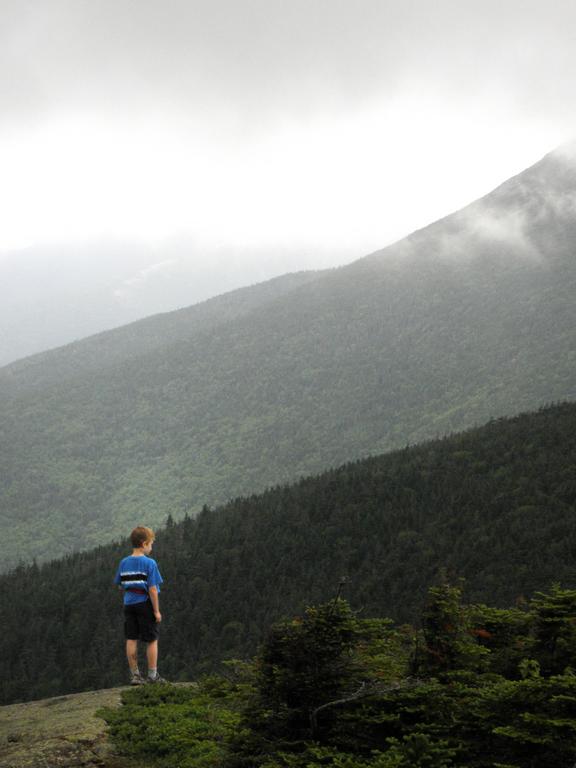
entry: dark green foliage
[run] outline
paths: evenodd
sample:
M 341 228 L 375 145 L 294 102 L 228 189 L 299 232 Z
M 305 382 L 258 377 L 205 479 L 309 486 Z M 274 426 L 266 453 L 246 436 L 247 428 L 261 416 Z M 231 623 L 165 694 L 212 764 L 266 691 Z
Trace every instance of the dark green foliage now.
M 235 704 L 237 693 L 231 688 L 222 684 L 205 692 L 201 686 L 199 690 L 195 688 L 156 685 L 124 692 L 122 696 L 122 706 L 120 710 L 102 709 L 98 714 L 106 719 L 110 727 L 110 734 L 117 747 L 124 755 L 137 759 L 139 765 L 152 765 L 157 768 L 220 768 L 227 751 L 226 743 L 239 727 L 240 715 Z
M 289 622 L 277 624 L 271 629 L 259 659 L 260 689 L 262 706 L 272 711 L 276 717 L 283 717 L 287 712 L 287 727 L 310 727 L 309 714 L 321 702 L 341 694 L 350 676 L 350 653 L 354 638 L 353 619 L 342 603 L 338 602 L 316 609 L 308 609 L 303 619 L 295 619 Z
M 460 604 L 461 592 L 457 587 L 446 585 L 430 590 L 430 601 L 423 617 L 423 632 L 427 647 L 437 651 L 430 662 L 417 645 L 412 668 L 418 670 L 420 683 L 414 687 L 404 688 L 369 702 L 358 736 L 360 745 L 388 738 L 405 739 L 416 732 L 453 750 L 454 764 L 486 768 L 497 765 L 571 768 L 576 756 L 576 677 L 569 668 L 564 674 L 548 676 L 539 674 L 548 657 L 548 647 L 540 642 L 539 609 L 542 604 L 568 606 L 573 598 L 572 591 L 555 587 L 550 594 L 541 594 L 526 610 L 522 619 L 516 610 L 506 611 Z M 576 637 L 563 643 L 564 653 L 576 658 Z M 560 625 L 548 637 L 552 645 L 565 636 Z M 510 661 L 529 651 L 533 658 L 525 658 L 514 668 Z M 564 618 L 569 621 L 569 612 L 564 610 Z M 574 608 L 571 615 L 572 623 L 576 618 Z M 388 727 L 379 731 L 378 723 Z
M 525 607 L 523 623 L 514 608 L 505 616 L 503 610 L 462 604 L 460 588 L 446 583 L 431 590 L 422 623 L 427 644 L 442 653 L 439 676 L 431 666 L 418 677 L 406 675 L 417 666 L 421 650 L 413 641 L 415 630 L 393 627 L 390 621 L 358 618 L 343 601 L 308 608 L 304 615 L 272 626 L 253 665 L 244 664 L 234 681 L 212 677 L 198 689 L 135 690 L 125 696 L 122 710 L 106 714 L 117 746 L 129 755 L 164 756 L 164 768 L 204 768 L 216 755 L 219 768 L 539 768 L 572 768 L 576 759 L 576 676 L 571 670 L 549 675 L 539 672 L 549 650 L 541 642 L 541 606 L 569 606 L 573 592 L 556 587 L 549 593 L 541 593 Z M 513 644 L 534 650 L 535 657 L 521 666 L 523 674 L 499 675 L 507 632 Z M 565 638 L 564 651 L 575 656 L 576 640 L 566 638 L 561 627 L 555 627 L 547 639 Z M 477 626 L 481 616 L 493 627 L 489 637 Z M 456 629 L 447 635 L 446 618 Z M 313 718 L 322 713 L 320 728 Z M 143 744 L 137 741 L 144 729 Z
M 524 673 L 525 677 L 530 674 L 531 662 L 529 658 L 534 641 L 530 637 L 533 615 L 524 608 L 500 609 L 484 605 L 473 605 L 468 608 L 468 618 L 471 633 L 477 640 L 480 647 L 486 648 L 490 651 L 489 662 L 491 671 L 509 678 L 516 678 Z
M 346 694 L 359 678 L 359 670 L 355 668 L 352 653 L 356 640 L 356 623 L 346 603 L 335 601 L 318 608 L 309 608 L 303 617 L 275 624 L 269 632 L 257 661 L 257 682 L 259 694 L 256 704 L 259 728 L 268 736 L 281 735 L 287 733 L 308 736 L 317 730 L 315 715 L 317 708 Z
M 192 310 L 151 319 L 0 369 L 0 527 L 4 569 L 35 557 L 40 561 L 112 540 L 141 519 L 157 525 L 170 513 L 177 521 L 201 508 L 364 457 L 576 396 L 576 220 L 571 202 L 576 188 L 576 169 L 554 154 L 474 205 L 348 267 L 281 283 L 282 289 L 265 285 Z M 540 469 L 532 459 L 550 460 L 541 443 L 526 440 L 513 486 L 507 485 L 494 512 L 493 527 L 535 531 L 574 503 L 574 472 L 561 462 L 556 473 L 563 489 L 550 506 L 546 484 L 535 489 L 530 472 Z M 462 475 L 482 499 L 489 486 L 476 487 L 479 474 L 499 478 L 491 455 L 473 456 L 465 445 L 447 460 L 445 472 Z M 428 488 L 407 478 L 378 504 L 399 503 L 408 514 Z M 407 520 L 401 541 L 410 562 L 421 549 L 434 550 L 430 540 L 421 541 L 419 521 Z M 458 511 L 460 490 L 443 501 Z M 518 233 L 519 216 L 524 223 L 521 238 L 501 237 L 504 232 Z M 458 517 L 442 523 L 458 530 Z M 554 453 L 554 431 L 545 438 Z M 522 559 L 522 550 L 504 553 Z M 556 208 L 550 200 L 566 201 Z
M 163 619 L 160 646 L 162 672 L 172 679 L 185 680 L 216 668 L 221 659 L 253 656 L 267 626 L 286 614 L 300 613 L 308 605 L 333 599 L 342 575 L 350 576 L 343 593 L 365 618 L 389 615 L 399 622 L 415 622 L 426 599 L 426 590 L 442 568 L 466 578 L 466 599 L 477 606 L 467 622 L 498 661 L 497 674 L 519 676 L 518 664 L 534 655 L 525 645 L 525 598 L 511 611 L 502 608 L 554 582 L 576 585 L 576 541 L 574 496 L 568 494 L 567 478 L 576 472 L 576 406 L 566 404 L 508 420 L 500 420 L 468 433 L 363 461 L 256 496 L 241 498 L 220 509 L 208 510 L 160 531 L 154 551 L 165 580 L 161 596 Z M 40 566 L 22 567 L 0 578 L 2 593 L 9 596 L 3 608 L 3 631 L 0 635 L 0 701 L 6 702 L 116 684 L 125 680 L 120 596 L 111 582 L 120 558 L 131 550 L 116 544 Z M 541 639 L 548 649 L 543 669 L 561 672 L 567 665 L 561 643 L 549 645 L 543 624 Z M 569 636 L 570 623 L 561 624 L 563 636 Z M 487 602 L 501 608 L 481 606 Z
M 476 732 L 482 739 L 481 746 L 469 747 L 465 754 L 469 755 L 473 766 L 491 766 L 495 755 L 500 763 L 537 768 L 571 768 L 576 760 L 576 676 L 568 674 L 549 678 L 536 677 L 519 681 L 502 680 L 477 691 L 477 695 L 470 697 L 469 722 L 465 725 L 469 733 Z
M 547 674 L 560 674 L 570 667 L 576 672 L 576 590 L 561 590 L 558 586 L 554 586 L 550 594 L 537 593 L 531 603 L 531 608 L 535 615 L 534 621 L 536 640 L 534 648 L 534 653 L 539 659 L 542 670 Z
M 476 641 L 478 630 L 473 631 L 470 614 L 461 607 L 461 589 L 445 583 L 442 587 L 433 587 L 429 593 L 429 600 L 423 615 L 423 633 L 424 641 L 422 651 L 415 657 L 414 672 L 420 675 L 436 675 L 441 677 L 452 670 L 464 668 L 480 671 L 486 668 L 486 657 L 489 652 L 487 648 Z
M 426 733 L 415 733 L 404 737 L 401 742 L 394 738 L 388 740 L 389 748 L 386 753 L 381 753 L 371 765 L 375 768 L 379 766 L 398 766 L 404 768 L 451 768 L 454 764 L 453 759 L 457 752 L 447 741 L 431 739 Z

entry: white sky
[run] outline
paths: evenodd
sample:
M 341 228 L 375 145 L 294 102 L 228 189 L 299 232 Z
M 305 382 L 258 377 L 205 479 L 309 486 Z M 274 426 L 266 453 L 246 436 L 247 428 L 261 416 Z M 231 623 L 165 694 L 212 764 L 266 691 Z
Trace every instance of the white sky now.
M 559 0 L 251 0 L 0 0 L 0 251 L 111 240 L 152 244 L 161 259 L 163 244 L 189 239 L 199 260 L 220 249 L 290 249 L 309 253 L 319 249 L 337 264 L 364 255 L 468 203 L 532 163 L 574 134 L 573 78 L 576 68 L 576 5 Z

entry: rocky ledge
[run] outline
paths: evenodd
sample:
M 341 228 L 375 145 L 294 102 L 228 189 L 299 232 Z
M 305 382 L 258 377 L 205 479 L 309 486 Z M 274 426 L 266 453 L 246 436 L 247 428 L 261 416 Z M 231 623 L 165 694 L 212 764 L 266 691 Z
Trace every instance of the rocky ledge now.
M 122 688 L 113 688 L 69 695 L 0 707 L 0 768 L 125 768 L 128 764 L 115 755 L 107 737 L 107 724 L 94 714 L 101 707 L 119 705 Z

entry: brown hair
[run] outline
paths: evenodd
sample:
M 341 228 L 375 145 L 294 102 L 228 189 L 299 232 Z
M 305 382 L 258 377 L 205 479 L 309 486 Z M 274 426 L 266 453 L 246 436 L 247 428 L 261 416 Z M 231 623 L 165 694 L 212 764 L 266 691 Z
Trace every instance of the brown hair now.
M 130 539 L 133 547 L 138 548 L 142 547 L 145 542 L 155 541 L 155 534 L 153 530 L 147 527 L 143 526 L 139 526 L 132 531 L 130 535 Z

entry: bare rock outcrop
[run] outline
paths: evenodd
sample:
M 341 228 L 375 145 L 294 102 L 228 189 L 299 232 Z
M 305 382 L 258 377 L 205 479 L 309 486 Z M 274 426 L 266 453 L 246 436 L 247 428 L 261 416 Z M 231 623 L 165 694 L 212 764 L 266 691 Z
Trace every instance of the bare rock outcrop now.
M 126 764 L 115 755 L 107 737 L 107 724 L 100 718 L 96 717 L 95 712 L 102 707 L 119 705 L 122 688 L 110 688 L 0 707 L 0 768 L 122 768 Z

